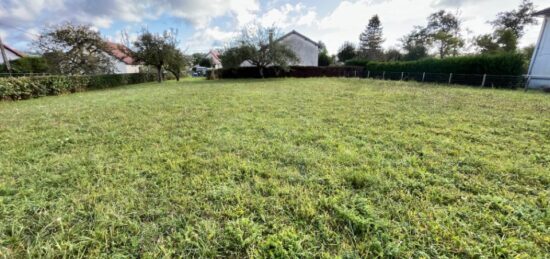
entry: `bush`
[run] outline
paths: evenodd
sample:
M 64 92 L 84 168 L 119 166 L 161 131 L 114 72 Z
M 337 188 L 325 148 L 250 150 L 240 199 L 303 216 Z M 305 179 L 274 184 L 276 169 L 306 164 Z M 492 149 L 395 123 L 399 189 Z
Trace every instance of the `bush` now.
M 94 89 L 102 89 L 125 85 L 155 81 L 155 75 L 142 73 L 137 74 L 121 74 L 90 76 L 51 76 L 29 77 L 18 77 L 0 78 L 0 100 L 18 100 L 34 98 L 43 96 L 56 95 L 78 92 Z
M 360 67 L 294 67 L 290 67 L 287 71 L 279 67 L 269 67 L 264 69 L 264 78 L 287 77 L 305 78 L 310 77 L 353 77 L 361 75 L 364 71 L 364 68 Z M 226 79 L 249 78 L 261 78 L 260 72 L 258 67 L 240 67 L 236 68 L 228 68 L 208 71 L 208 79 Z
M 16 60 L 11 61 L 12 72 L 17 73 L 48 73 L 48 66 L 46 60 L 42 57 L 24 57 Z M 0 72 L 6 73 L 8 71 L 5 65 L 1 63 L 0 68 Z
M 478 74 L 501 75 L 521 75 L 526 72 L 524 67 L 525 59 L 523 55 L 517 54 L 504 53 L 502 54 L 455 57 L 440 59 L 433 59 L 433 58 L 416 61 L 404 62 L 370 62 L 363 60 L 351 60 L 345 64 L 347 65 L 364 66 L 367 70 L 372 71 L 401 72 L 451 73 L 458 74 Z

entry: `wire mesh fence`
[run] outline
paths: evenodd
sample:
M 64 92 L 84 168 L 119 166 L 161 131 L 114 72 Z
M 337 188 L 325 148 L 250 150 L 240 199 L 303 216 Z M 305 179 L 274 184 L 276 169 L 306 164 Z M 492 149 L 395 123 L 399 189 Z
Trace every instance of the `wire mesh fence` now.
M 504 75 L 462 74 L 445 73 L 403 72 L 379 71 L 367 71 L 353 72 L 354 71 L 345 73 L 344 77 L 359 77 L 380 80 L 403 81 L 413 81 L 425 83 L 429 83 L 455 85 L 463 85 L 483 87 L 504 88 L 524 88 L 527 84 L 529 76 L 521 75 L 516 76 Z
M 463 85 L 483 87 L 504 88 L 525 88 L 528 82 L 529 76 L 521 75 L 517 76 L 503 75 L 491 75 L 439 73 L 409 72 L 374 71 L 358 69 L 356 70 L 348 70 L 342 71 L 339 75 L 342 77 L 353 77 L 374 79 L 381 80 L 404 81 L 412 81 L 428 83 L 455 85 Z M 42 73 L 0 73 L 0 78 L 5 77 L 28 77 L 49 76 L 54 74 Z
M 0 73 L 0 78 L 5 77 L 30 77 L 45 76 L 49 76 L 54 74 L 44 73 Z

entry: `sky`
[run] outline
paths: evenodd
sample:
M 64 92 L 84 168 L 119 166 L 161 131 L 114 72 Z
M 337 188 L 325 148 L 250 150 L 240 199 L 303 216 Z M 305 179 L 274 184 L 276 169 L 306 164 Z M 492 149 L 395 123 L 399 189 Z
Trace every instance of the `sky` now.
M 335 54 L 345 41 L 358 43 L 359 34 L 364 30 L 370 18 L 377 13 L 380 17 L 384 31 L 384 48 L 400 48 L 399 39 L 412 30 L 415 25 L 425 26 L 427 15 L 442 9 L 458 14 L 463 22 L 464 31 L 463 36 L 468 40 L 479 34 L 492 32 L 491 25 L 486 22 L 494 19 L 497 13 L 514 9 L 520 4 L 521 0 L 296 0 L 142 0 L 0 0 L 0 35 L 6 44 L 23 51 L 33 51 L 31 43 L 44 28 L 69 21 L 74 23 L 87 24 L 102 34 L 108 41 L 121 42 L 121 31 L 127 31 L 132 40 L 144 27 L 154 32 L 161 32 L 170 28 L 177 29 L 181 48 L 187 53 L 206 52 L 213 48 L 224 48 L 246 26 L 252 24 L 260 24 L 267 27 L 276 25 L 282 33 L 295 30 L 316 41 L 323 41 L 331 54 Z M 521 46 L 535 44 L 540 30 L 540 26 L 528 26 L 526 35 L 520 41 Z M 550 7 L 549 0 L 532 0 L 538 9 Z M 470 47 L 466 52 L 474 50 Z

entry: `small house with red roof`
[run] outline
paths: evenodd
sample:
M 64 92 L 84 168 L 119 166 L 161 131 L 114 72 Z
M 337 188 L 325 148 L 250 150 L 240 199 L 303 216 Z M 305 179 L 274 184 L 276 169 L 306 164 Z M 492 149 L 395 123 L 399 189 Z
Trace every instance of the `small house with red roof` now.
M 115 74 L 119 74 L 140 73 L 140 64 L 136 62 L 134 58 L 130 56 L 130 52 L 127 47 L 121 44 L 110 42 L 106 42 L 107 48 L 106 50 L 108 55 L 112 58 L 113 66 L 114 67 L 113 71 Z
M 212 68 L 217 69 L 223 68 L 220 56 L 220 53 L 216 50 L 210 50 L 208 54 L 204 57 L 209 59 L 211 59 L 210 60 L 212 64 Z

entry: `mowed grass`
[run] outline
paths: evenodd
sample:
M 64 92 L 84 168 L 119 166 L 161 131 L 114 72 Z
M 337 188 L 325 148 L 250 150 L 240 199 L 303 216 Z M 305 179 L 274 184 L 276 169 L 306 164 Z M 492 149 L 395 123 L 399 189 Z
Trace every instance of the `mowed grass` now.
M 267 257 L 278 258 L 343 257 L 548 257 L 550 250 L 550 95 L 537 92 L 494 90 L 353 79 L 280 79 L 239 81 L 192 81 L 156 83 L 16 102 L 0 102 L 0 257 Z

